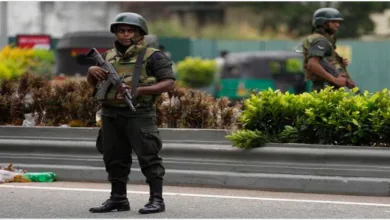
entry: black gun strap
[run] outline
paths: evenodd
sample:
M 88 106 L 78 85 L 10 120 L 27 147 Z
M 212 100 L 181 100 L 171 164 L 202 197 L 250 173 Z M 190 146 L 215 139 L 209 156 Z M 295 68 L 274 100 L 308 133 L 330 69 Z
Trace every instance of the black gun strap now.
M 132 78 L 131 95 L 134 96 L 136 92 L 137 87 L 138 87 L 141 71 L 143 64 L 143 59 L 145 55 L 147 48 L 144 48 L 138 55 L 136 61 L 135 67 L 133 73 Z

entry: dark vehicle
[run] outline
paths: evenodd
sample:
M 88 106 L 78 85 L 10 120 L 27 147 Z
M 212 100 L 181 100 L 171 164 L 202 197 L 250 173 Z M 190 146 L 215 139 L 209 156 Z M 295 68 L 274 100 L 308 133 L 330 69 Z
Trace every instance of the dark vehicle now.
M 105 31 L 82 31 L 78 32 L 73 32 L 65 34 L 62 38 L 58 41 L 56 49 L 56 64 L 55 71 L 56 75 L 73 76 L 77 75 L 82 76 L 86 76 L 89 66 L 94 64 L 94 61 L 86 58 L 87 53 L 93 48 L 95 48 L 101 53 L 107 50 L 112 48 L 115 37 L 112 33 Z M 150 47 L 159 48 L 158 38 L 153 35 L 146 35 L 145 38 L 147 43 Z
M 285 51 L 263 51 L 259 52 L 243 52 L 229 53 L 226 58 L 216 90 L 216 97 L 227 97 L 233 100 L 237 100 L 248 97 L 251 91 L 258 91 L 267 90 L 268 88 L 277 89 L 283 92 L 288 91 L 291 93 L 299 94 L 310 90 L 309 85 L 304 79 L 303 62 L 303 55 L 295 52 Z

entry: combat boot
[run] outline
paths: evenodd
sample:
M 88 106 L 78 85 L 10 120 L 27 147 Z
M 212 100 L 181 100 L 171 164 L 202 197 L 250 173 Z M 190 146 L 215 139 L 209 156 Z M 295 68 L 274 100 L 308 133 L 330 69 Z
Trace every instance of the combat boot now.
M 89 210 L 90 212 L 97 213 L 102 213 L 114 211 L 114 210 L 119 211 L 129 211 L 130 209 L 130 205 L 126 195 L 126 184 L 121 182 L 112 182 L 111 185 L 112 189 L 110 198 L 99 207 L 94 207 Z
M 130 210 L 130 206 L 129 202 L 127 198 L 123 199 L 113 199 L 111 198 L 107 200 L 102 205 L 102 206 L 90 208 L 89 211 L 93 213 L 102 213 L 114 211 L 114 210 L 119 211 L 128 211 Z
M 161 193 L 151 193 L 148 203 L 141 209 L 139 211 L 140 214 L 147 214 L 163 212 L 165 211 L 165 206 L 163 198 Z

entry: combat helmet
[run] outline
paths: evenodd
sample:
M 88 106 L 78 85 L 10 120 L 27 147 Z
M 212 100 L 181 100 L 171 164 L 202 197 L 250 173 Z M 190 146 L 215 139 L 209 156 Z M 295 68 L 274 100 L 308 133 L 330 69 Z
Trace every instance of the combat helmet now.
M 322 8 L 317 10 L 313 13 L 312 24 L 313 27 L 322 26 L 327 22 L 330 21 L 343 21 L 342 15 L 341 14 L 337 9 L 331 8 Z
M 110 31 L 113 33 L 115 33 L 115 28 L 114 30 L 115 25 L 122 24 L 124 24 L 136 26 L 140 28 L 145 34 L 146 36 L 148 33 L 148 29 L 146 21 L 142 16 L 136 13 L 124 12 L 126 13 L 121 13 L 116 16 L 114 20 L 115 21 L 111 23 L 110 27 Z

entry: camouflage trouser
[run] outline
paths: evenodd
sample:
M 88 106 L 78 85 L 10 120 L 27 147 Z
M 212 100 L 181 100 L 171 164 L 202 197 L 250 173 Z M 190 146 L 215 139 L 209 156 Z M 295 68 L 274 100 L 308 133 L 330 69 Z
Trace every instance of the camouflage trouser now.
M 100 139 L 102 146 L 103 158 L 108 176 L 108 180 L 111 182 L 127 183 L 132 161 L 132 150 L 136 153 L 142 172 L 146 178 L 146 182 L 149 183 L 154 180 L 159 179 L 158 181 L 161 182 L 165 174 L 165 170 L 162 164 L 162 159 L 158 154 L 162 147 L 162 143 L 156 122 L 156 117 L 126 117 L 118 114 L 115 117 L 102 115 L 102 126 Z

